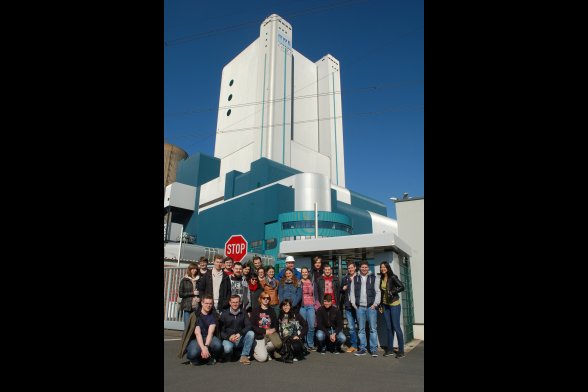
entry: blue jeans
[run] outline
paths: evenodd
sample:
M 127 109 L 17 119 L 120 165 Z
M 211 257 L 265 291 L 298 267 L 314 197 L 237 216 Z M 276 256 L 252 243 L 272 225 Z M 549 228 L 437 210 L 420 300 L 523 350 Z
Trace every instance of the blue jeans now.
M 250 356 L 251 350 L 254 340 L 255 333 L 252 331 L 248 331 L 245 336 L 240 336 L 238 340 L 234 343 L 226 339 L 222 341 L 225 358 L 229 358 L 232 356 L 234 348 L 241 349 L 241 356 Z
M 324 344 L 325 344 L 325 339 L 327 346 L 331 344 L 334 344 L 329 340 L 331 339 L 327 339 L 327 335 L 321 330 L 317 330 L 316 334 L 316 338 L 318 343 L 318 349 L 320 350 L 322 349 Z M 336 336 L 336 343 L 335 341 L 336 346 L 335 349 L 339 349 L 341 345 L 345 342 L 346 338 L 345 334 L 341 331 Z M 333 328 L 328 332 L 333 333 L 335 333 L 334 332 Z
M 394 333 L 396 333 L 398 344 L 398 350 L 400 353 L 404 353 L 404 344 L 403 333 L 401 327 L 400 321 L 401 305 L 392 306 L 384 304 L 383 303 L 384 311 L 383 315 L 386 322 L 387 329 L 388 345 L 388 350 L 391 351 L 393 350 Z
M 351 345 L 353 347 L 358 348 L 358 340 L 355 323 L 356 325 L 356 313 L 355 309 L 351 308 L 350 310 L 346 309 L 345 310 L 345 318 L 347 319 L 347 323 L 350 337 Z
M 198 344 L 196 339 L 192 339 L 189 343 L 186 350 L 188 360 L 194 364 L 199 364 L 201 360 L 200 356 L 201 354 L 201 349 Z M 209 350 L 212 357 L 217 358 L 222 354 L 222 345 L 220 339 L 213 335 L 210 345 Z
M 306 342 L 309 347 L 314 347 L 315 319 L 315 310 L 313 305 L 301 306 L 299 313 L 306 320 L 308 325 L 308 329 L 306 338 Z
M 358 332 L 360 343 L 359 350 L 365 350 L 367 345 L 365 329 L 366 319 L 369 323 L 370 331 L 370 335 L 369 340 L 370 350 L 372 353 L 377 351 L 378 344 L 377 329 L 377 310 L 370 307 L 358 306 L 356 311 L 359 330 L 359 334 Z
M 183 313 L 184 329 L 187 329 L 190 316 L 192 312 L 193 311 L 188 311 L 184 310 Z

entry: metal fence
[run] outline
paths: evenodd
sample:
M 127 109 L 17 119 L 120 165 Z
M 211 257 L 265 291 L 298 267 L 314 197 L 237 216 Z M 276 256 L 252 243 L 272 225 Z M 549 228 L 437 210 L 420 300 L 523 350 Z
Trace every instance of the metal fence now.
M 164 328 L 176 330 L 184 330 L 183 313 L 180 308 L 178 291 L 180 282 L 183 276 L 185 275 L 186 267 L 172 267 L 164 266 Z

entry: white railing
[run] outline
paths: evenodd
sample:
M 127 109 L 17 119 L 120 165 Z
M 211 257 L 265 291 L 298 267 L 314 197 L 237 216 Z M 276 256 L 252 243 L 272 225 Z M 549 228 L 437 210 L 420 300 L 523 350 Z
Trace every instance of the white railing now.
M 185 273 L 186 269 L 185 267 L 170 267 L 164 266 L 164 328 L 176 330 L 184 330 L 183 313 L 180 308 L 178 291 L 180 282 Z

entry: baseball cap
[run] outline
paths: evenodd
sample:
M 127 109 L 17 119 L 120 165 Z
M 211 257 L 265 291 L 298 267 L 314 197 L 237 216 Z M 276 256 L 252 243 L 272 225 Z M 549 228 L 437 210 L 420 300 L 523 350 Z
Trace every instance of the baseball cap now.
M 293 256 L 287 256 L 285 262 L 294 262 L 295 260 Z

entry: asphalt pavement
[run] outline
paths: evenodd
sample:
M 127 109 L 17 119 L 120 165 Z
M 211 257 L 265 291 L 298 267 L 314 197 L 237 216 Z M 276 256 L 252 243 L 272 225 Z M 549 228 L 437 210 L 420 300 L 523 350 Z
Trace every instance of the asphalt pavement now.
M 213 366 L 204 365 L 191 366 L 185 355 L 182 360 L 176 357 L 179 348 L 181 331 L 164 330 L 164 392 L 192 392 L 196 390 L 208 392 L 222 391 L 255 392 L 274 390 L 282 392 L 318 391 L 323 392 L 338 391 L 382 392 L 392 390 L 401 392 L 424 391 L 424 341 L 414 340 L 405 345 L 405 354 L 404 358 L 382 357 L 383 349 L 378 351 L 379 356 L 375 358 L 368 355 L 359 357 L 349 353 L 333 354 L 328 352 L 324 355 L 313 352 L 303 360 L 289 364 L 274 360 L 269 362 L 260 363 L 252 359 L 251 365 L 244 365 L 238 362 L 217 363 Z

